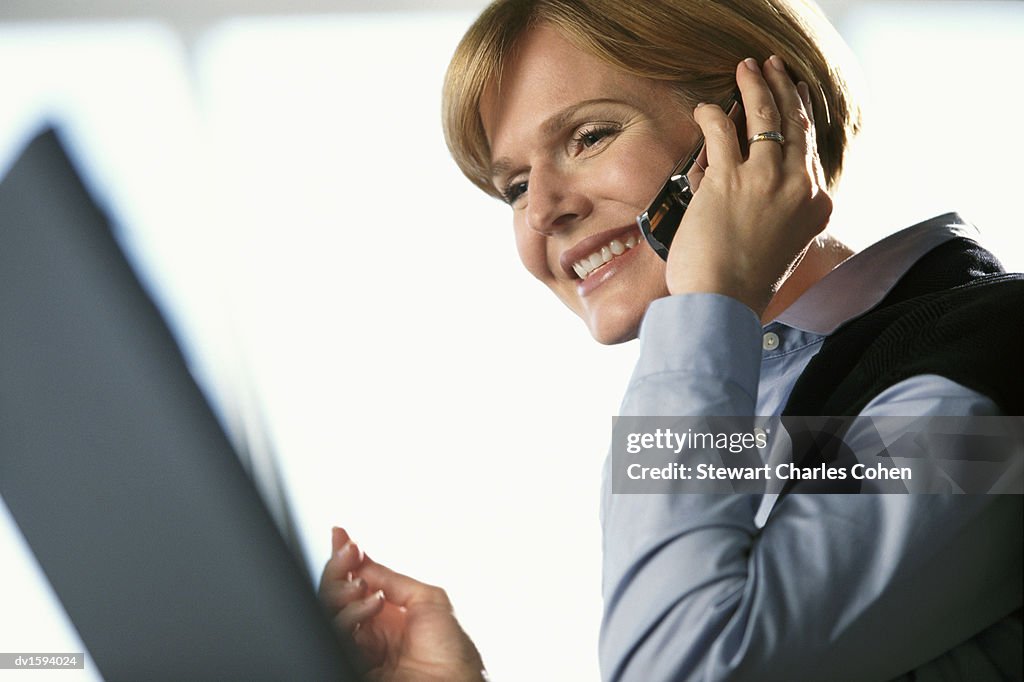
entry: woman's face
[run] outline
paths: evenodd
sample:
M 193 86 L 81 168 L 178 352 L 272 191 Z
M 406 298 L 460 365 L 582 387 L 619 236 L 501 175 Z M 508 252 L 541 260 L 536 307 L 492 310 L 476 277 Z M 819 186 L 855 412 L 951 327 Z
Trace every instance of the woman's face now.
M 635 223 L 676 162 L 696 145 L 699 133 L 667 86 L 631 76 L 574 47 L 553 28 L 538 27 L 524 36 L 515 55 L 504 71 L 499 88 L 490 87 L 481 101 L 481 115 L 492 152 L 493 183 L 511 205 L 518 252 L 526 268 L 584 320 L 595 339 L 603 343 L 618 343 L 635 337 L 648 303 L 667 294 L 664 263 L 644 242 Z

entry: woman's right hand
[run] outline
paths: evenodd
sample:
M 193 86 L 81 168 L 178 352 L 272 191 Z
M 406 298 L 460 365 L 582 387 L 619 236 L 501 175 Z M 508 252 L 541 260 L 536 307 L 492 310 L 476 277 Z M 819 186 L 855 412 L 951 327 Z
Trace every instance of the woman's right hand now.
M 362 652 L 368 667 L 367 678 L 374 681 L 477 682 L 487 679 L 481 658 L 475 646 L 457 622 L 450 602 L 443 589 L 425 584 L 393 571 L 367 557 L 351 540 L 342 528 L 332 530 L 332 558 L 326 563 L 321 579 L 319 592 L 321 600 L 328 608 L 339 631 L 348 634 Z
M 668 258 L 665 280 L 672 294 L 698 292 L 719 293 L 736 298 L 761 316 L 783 283 L 800 262 L 810 243 L 826 228 L 833 208 L 817 152 L 810 94 L 806 84 L 794 84 L 780 58 L 772 56 L 762 68 L 751 58 L 737 66 L 737 82 L 747 115 L 747 135 L 771 131 L 784 133 L 784 143 L 765 141 L 751 143 L 745 159 L 735 126 L 717 105 L 700 105 L 693 114 L 705 137 L 709 165 L 681 223 Z

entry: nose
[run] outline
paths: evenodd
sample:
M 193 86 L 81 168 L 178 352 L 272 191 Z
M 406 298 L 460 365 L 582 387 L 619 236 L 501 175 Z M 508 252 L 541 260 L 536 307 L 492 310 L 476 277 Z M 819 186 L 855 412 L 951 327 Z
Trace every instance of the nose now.
M 549 236 L 573 226 L 588 215 L 591 209 L 591 201 L 584 189 L 583 179 L 577 175 L 556 167 L 534 166 L 530 171 L 526 216 L 528 227 L 537 232 Z

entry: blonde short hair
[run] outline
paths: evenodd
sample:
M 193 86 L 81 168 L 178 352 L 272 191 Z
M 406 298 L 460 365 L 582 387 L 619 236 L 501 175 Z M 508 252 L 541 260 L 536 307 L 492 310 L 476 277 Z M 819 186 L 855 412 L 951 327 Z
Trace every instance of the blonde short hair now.
M 502 70 L 521 36 L 535 25 L 551 25 L 581 49 L 635 76 L 671 84 L 679 97 L 682 110 L 690 114 L 698 102 L 726 102 L 735 87 L 735 69 L 740 60 L 750 56 L 762 61 L 772 54 L 782 56 L 794 78 L 809 83 L 817 129 L 817 145 L 827 183 L 832 188 L 840 179 L 847 144 L 860 127 L 860 110 L 840 66 L 849 50 L 812 0 L 647 0 L 636 4 L 613 0 L 498 0 L 487 7 L 461 40 L 448 67 L 443 88 L 443 123 L 446 142 L 458 166 L 469 179 L 488 194 L 500 196 L 492 183 L 490 150 L 479 112 L 481 97 L 490 83 L 500 81 Z

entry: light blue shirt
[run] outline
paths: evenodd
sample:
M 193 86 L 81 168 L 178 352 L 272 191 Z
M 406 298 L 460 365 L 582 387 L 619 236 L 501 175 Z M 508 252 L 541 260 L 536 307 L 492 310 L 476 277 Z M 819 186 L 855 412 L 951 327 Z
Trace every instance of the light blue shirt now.
M 1021 621 L 1006 617 L 1022 604 L 1022 507 L 1019 495 L 790 495 L 777 502 L 776 495 L 612 494 L 608 467 L 602 496 L 604 616 L 599 647 L 603 680 L 858 681 L 894 679 L 913 671 L 916 680 L 1003 680 L 1021 667 Z M 650 304 L 641 329 L 641 352 L 622 405 L 622 416 L 780 415 L 798 375 L 840 324 L 875 307 L 909 267 L 932 248 L 956 236 L 976 236 L 975 230 L 951 213 L 899 232 L 847 260 L 816 284 L 778 318 L 763 328 L 752 311 L 734 299 L 714 294 L 691 294 L 660 299 Z M 866 416 L 945 415 L 997 415 L 999 411 L 990 399 L 940 376 L 926 375 L 908 379 L 879 394 L 861 413 Z

